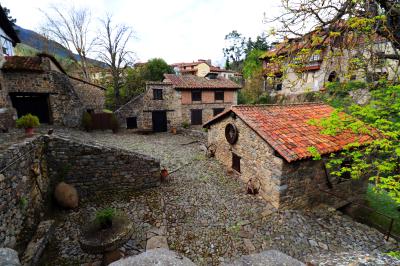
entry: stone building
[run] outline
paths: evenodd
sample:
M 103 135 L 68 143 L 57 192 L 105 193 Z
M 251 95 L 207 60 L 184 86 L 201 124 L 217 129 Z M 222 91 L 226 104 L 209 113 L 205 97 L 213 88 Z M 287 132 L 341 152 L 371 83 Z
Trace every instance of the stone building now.
M 200 77 L 204 77 L 210 73 L 212 73 L 224 78 L 231 79 L 237 78 L 240 74 L 234 71 L 220 68 L 220 67 L 213 66 L 211 60 L 198 59 L 196 62 L 182 63 L 175 63 L 171 65 L 173 67 L 179 71 L 182 75 L 195 75 Z
M 44 54 L 40 54 L 34 57 L 14 56 L 9 56 L 5 57 L 5 61 L 1 67 L 0 78 L 1 89 L 0 90 L 0 103 L 2 103 L 1 109 L 5 110 L 15 118 L 30 113 L 39 117 L 40 122 L 71 127 L 75 127 L 79 125 L 84 111 L 89 111 L 98 112 L 104 109 L 105 89 L 99 86 L 68 75 L 54 57 Z
M 306 207 L 322 202 L 338 207 L 358 199 L 366 191 L 367 181 L 362 179 L 356 180 L 344 176 L 340 178 L 330 175 L 326 168 L 323 160 L 313 160 L 308 147 L 315 147 L 322 156 L 342 150 L 344 146 L 357 140 L 362 144 L 371 140 L 370 136 L 344 132 L 336 136 L 322 135 L 319 128 L 308 123 L 309 119 L 318 119 L 329 116 L 334 109 L 328 105 L 317 103 L 304 103 L 306 104 L 276 105 L 234 106 L 203 125 L 208 129 L 208 143 L 216 148 L 215 158 L 239 174 L 241 179 L 253 188 L 258 189 L 261 196 L 278 208 Z M 332 193 L 346 200 L 342 201 L 325 192 Z
M 237 92 L 241 87 L 232 81 L 224 78 L 215 76 L 199 77 L 192 75 L 183 75 L 165 74 L 165 80 L 162 82 L 150 82 L 146 84 L 146 91 L 117 110 L 115 113 L 119 120 L 121 125 L 125 125 L 128 128 L 137 128 L 147 130 L 152 130 L 158 132 L 166 131 L 171 128 L 180 128 L 185 124 L 195 126 L 200 126 L 206 121 L 233 105 L 237 103 Z
M 278 43 L 270 50 L 265 52 L 259 59 L 262 60 L 265 80 L 265 90 L 269 91 L 273 95 L 280 94 L 284 95 L 303 94 L 309 92 L 324 90 L 327 82 L 340 81 L 361 81 L 372 82 L 377 81 L 381 78 L 397 82 L 399 81 L 399 67 L 396 60 L 382 57 L 383 54 L 395 54 L 399 53 L 392 48 L 392 43 L 386 39 L 377 35 L 366 37 L 362 34 L 354 35 L 347 33 L 348 35 L 335 37 L 329 33 L 346 31 L 340 23 L 333 29 L 323 29 L 320 31 L 312 31 L 300 37 L 292 38 L 285 38 L 282 42 Z M 314 43 L 320 38 L 321 43 Z

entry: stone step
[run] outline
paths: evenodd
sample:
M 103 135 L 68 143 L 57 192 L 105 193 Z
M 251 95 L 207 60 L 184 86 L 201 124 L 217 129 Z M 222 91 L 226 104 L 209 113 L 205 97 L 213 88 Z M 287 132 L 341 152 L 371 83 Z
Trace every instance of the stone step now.
M 29 243 L 22 257 L 21 261 L 22 265 L 27 266 L 33 266 L 37 265 L 44 250 L 51 237 L 54 232 L 55 226 L 55 220 L 47 220 L 39 223 L 35 235 Z

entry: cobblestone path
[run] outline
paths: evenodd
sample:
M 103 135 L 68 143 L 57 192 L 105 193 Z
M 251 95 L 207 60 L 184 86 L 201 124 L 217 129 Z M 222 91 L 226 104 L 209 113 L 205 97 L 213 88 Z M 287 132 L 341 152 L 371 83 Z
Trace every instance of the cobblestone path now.
M 160 159 L 162 165 L 173 171 L 167 183 L 163 183 L 161 187 L 127 195 L 109 196 L 82 204 L 78 212 L 61 213 L 63 221 L 57 229 L 55 242 L 59 242 L 58 254 L 66 258 L 80 258 L 79 262 L 89 262 L 100 258 L 83 254 L 79 247 L 71 247 L 77 244 L 76 230 L 79 219 L 87 213 L 93 214 L 97 208 L 111 205 L 126 212 L 137 225 L 137 233 L 128 244 L 121 249 L 128 255 L 135 254 L 143 251 L 146 238 L 145 231 L 152 227 L 166 226 L 166 233 L 170 249 L 174 250 L 186 256 L 199 265 L 217 265 L 243 255 L 269 249 L 276 249 L 305 262 L 317 255 L 344 252 L 351 250 L 366 252 L 385 251 L 395 243 L 384 241 L 384 236 L 376 230 L 364 225 L 357 223 L 335 211 L 324 208 L 312 211 L 298 211 L 292 210 L 278 211 L 260 198 L 245 194 L 245 186 L 234 176 L 229 175 L 226 171 L 216 160 L 205 158 L 201 142 L 185 136 L 167 134 L 141 135 L 126 133 L 116 135 L 108 133 L 84 133 L 76 131 L 62 132 L 83 140 L 93 141 L 147 154 Z

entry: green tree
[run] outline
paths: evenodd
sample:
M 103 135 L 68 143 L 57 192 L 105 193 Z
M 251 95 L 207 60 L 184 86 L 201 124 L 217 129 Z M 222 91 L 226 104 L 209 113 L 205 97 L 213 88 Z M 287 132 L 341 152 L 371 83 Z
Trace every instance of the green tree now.
M 11 23 L 12 25 L 16 25 L 15 24 L 17 20 L 11 16 L 10 11 L 11 10 L 6 7 L 3 7 L 3 10 L 6 15 L 8 19 Z
M 323 134 L 331 135 L 335 135 L 346 130 L 350 130 L 356 133 L 367 134 L 376 138 L 367 145 L 361 145 L 357 140 L 346 147 L 343 151 L 338 154 L 332 154 L 328 162 L 327 167 L 331 169 L 339 169 L 332 172 L 332 174 L 339 176 L 349 175 L 353 178 L 369 177 L 369 180 L 375 184 L 375 189 L 379 191 L 386 191 L 395 200 L 400 204 L 400 85 L 388 85 L 386 81 L 381 81 L 378 85 L 374 84 L 366 84 L 366 87 L 371 89 L 371 99 L 368 104 L 362 105 L 353 102 L 350 92 L 359 89 L 359 84 L 354 86 L 344 83 L 339 83 L 331 84 L 328 89 L 328 96 L 324 99 L 329 103 L 334 103 L 338 108 L 329 118 L 314 121 L 310 121 L 310 123 L 320 126 Z M 341 111 L 351 114 L 352 118 L 341 115 Z M 343 162 L 347 162 L 347 166 L 343 166 Z M 336 95 L 337 90 L 342 92 Z M 343 95 L 343 91 L 348 91 Z
M 230 61 L 230 69 L 235 69 L 233 70 L 240 71 L 241 69 L 241 64 L 245 56 L 246 46 L 246 41 L 245 37 L 243 37 L 241 33 L 240 33 L 235 30 L 232 31 L 225 36 L 225 40 L 227 43 L 227 47 L 223 48 L 224 57 L 228 60 Z
M 169 65 L 161 58 L 153 58 L 148 61 L 143 67 L 143 72 L 142 76 L 144 80 L 149 81 L 162 81 L 164 78 L 163 74 L 170 74 L 174 73 L 173 68 Z
M 244 61 L 243 68 L 243 77 L 246 79 L 253 78 L 254 74 L 258 74 L 259 71 L 262 70 L 262 61 L 259 59 L 262 54 L 265 53 L 265 50 L 254 49 L 249 52 L 249 53 Z

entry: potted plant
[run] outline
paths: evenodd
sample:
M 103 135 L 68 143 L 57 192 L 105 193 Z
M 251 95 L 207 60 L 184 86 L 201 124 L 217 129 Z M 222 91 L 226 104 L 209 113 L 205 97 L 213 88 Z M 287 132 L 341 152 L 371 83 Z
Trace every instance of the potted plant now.
M 29 113 L 23 116 L 16 120 L 16 124 L 18 128 L 24 128 L 27 135 L 32 135 L 34 132 L 34 128 L 39 126 L 40 125 L 39 118 Z
M 107 229 L 112 227 L 113 223 L 113 219 L 116 215 L 116 210 L 113 208 L 105 208 L 105 209 L 98 211 L 96 214 L 95 220 L 99 225 L 101 229 Z

